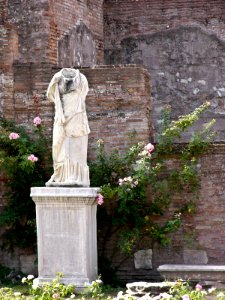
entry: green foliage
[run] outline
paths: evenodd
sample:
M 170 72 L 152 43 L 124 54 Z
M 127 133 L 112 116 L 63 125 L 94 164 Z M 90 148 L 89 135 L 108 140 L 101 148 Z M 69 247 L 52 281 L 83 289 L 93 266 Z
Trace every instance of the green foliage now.
M 178 280 L 170 289 L 169 294 L 172 296 L 171 299 L 178 300 L 182 299 L 185 300 L 199 300 L 204 299 L 207 294 L 207 293 L 202 287 L 200 284 L 197 284 L 194 289 L 187 283 L 189 282 L 183 282 L 182 280 Z M 164 298 L 162 299 L 166 299 L 168 298 Z
M 7 192 L 5 196 L 7 199 L 7 204 L 0 216 L 0 225 L 6 228 L 2 237 L 3 243 L 3 247 L 12 251 L 16 245 L 17 246 L 22 248 L 29 247 L 35 247 L 36 243 L 35 222 L 35 206 L 30 197 L 30 188 L 33 186 L 43 186 L 48 177 L 48 170 L 50 155 L 47 145 L 47 140 L 44 133 L 44 128 L 42 125 L 34 126 L 30 131 L 26 131 L 25 127 L 16 125 L 14 122 L 0 118 L 0 169 L 6 180 Z
M 157 295 L 153 295 L 149 292 L 145 294 L 143 299 L 154 300 L 169 300 L 167 299 L 176 300 L 197 300 L 208 299 L 207 296 L 209 295 L 211 296 L 209 299 L 218 299 L 223 300 L 224 292 L 218 293 L 215 288 L 211 288 L 206 291 L 199 283 L 195 286 L 190 285 L 188 282 L 183 281 L 179 279 L 175 282 L 165 282 L 168 287 L 168 292 L 163 292 Z M 129 294 L 124 294 L 121 290 L 117 296 L 114 300 L 132 300 L 136 299 Z
M 93 281 L 91 285 L 85 287 L 83 291 L 82 292 L 82 298 L 88 298 L 88 299 L 92 298 L 98 300 L 105 299 L 105 295 L 103 291 L 103 283 L 99 277 L 97 280 Z
M 155 147 L 151 144 L 146 145 L 142 143 L 135 144 L 130 147 L 125 154 L 120 155 L 115 150 L 108 154 L 105 150 L 104 143 L 101 139 L 97 145 L 97 153 L 96 160 L 90 164 L 91 186 L 101 186 L 101 192 L 107 205 L 99 207 L 98 218 L 98 231 L 101 236 L 103 246 L 100 254 L 100 258 L 105 256 L 106 243 L 113 234 L 117 233 L 118 239 L 118 245 L 122 251 L 128 255 L 134 252 L 142 242 L 147 238 L 152 242 L 157 242 L 163 245 L 169 244 L 171 234 L 181 226 L 183 215 L 194 212 L 195 206 L 195 202 L 198 197 L 199 184 L 198 159 L 205 151 L 212 140 L 214 135 L 211 129 L 215 121 L 211 121 L 203 127 L 203 129 L 193 134 L 187 144 L 182 144 L 178 145 L 179 140 L 184 132 L 193 125 L 198 119 L 200 114 L 204 112 L 208 107 L 210 103 L 205 103 L 190 114 L 181 117 L 176 121 L 169 122 L 170 109 L 168 106 L 163 113 L 163 119 L 161 123 L 161 129 Z M 184 200 L 180 202 L 174 210 L 173 214 L 168 214 L 168 208 L 172 202 L 174 195 Z
M 0 282 L 2 283 L 6 283 L 10 281 L 8 280 L 7 277 L 10 273 L 11 271 L 11 269 L 0 264 Z
M 61 273 L 57 273 L 57 278 L 56 278 L 49 282 L 44 282 L 40 284 L 39 285 L 38 279 L 34 279 L 34 275 L 27 275 L 29 276 L 23 278 L 22 281 L 23 283 L 28 285 L 29 287 L 29 294 L 33 296 L 33 298 L 31 299 L 40 300 L 64 299 L 67 297 L 71 298 L 71 299 L 75 297 L 74 293 L 75 287 L 75 286 L 71 284 L 67 285 L 62 284 L 60 281 L 61 280 L 63 275 Z
M 219 292 L 217 295 L 217 299 L 220 300 L 225 300 L 225 292 Z
M 19 299 L 17 300 L 22 299 L 27 299 L 26 297 L 19 292 L 14 291 L 12 288 L 4 287 L 6 288 L 0 288 L 0 300 L 6 300 Z
M 100 278 L 94 281 L 81 292 L 76 292 L 75 287 L 71 284 L 65 285 L 60 282 L 62 278 L 62 274 L 58 272 L 57 278 L 49 282 L 39 283 L 37 278 L 32 275 L 23 278 L 21 282 L 29 288 L 26 290 L 20 286 L 17 286 L 13 288 L 5 287 L 0 288 L 0 300 L 8 300 L 15 299 L 19 300 L 24 299 L 30 300 L 71 299 L 78 299 L 82 300 L 86 299 L 105 300 L 134 300 L 133 296 L 117 289 L 116 290 L 108 286 L 104 286 Z M 169 291 L 160 293 L 157 295 L 152 295 L 151 292 L 146 292 L 143 299 L 156 300 L 160 299 L 165 300 L 169 299 L 174 300 L 198 300 L 207 299 L 208 295 L 211 299 L 225 300 L 225 295 L 223 291 L 219 292 L 213 287 L 206 290 L 199 284 L 194 286 L 180 279 L 175 282 L 166 283 Z M 116 298 L 114 295 L 117 293 Z
M 58 273 L 56 278 L 49 282 L 43 282 L 39 283 L 39 280 L 32 275 L 22 278 L 22 282 L 25 286 L 17 286 L 9 288 L 10 287 L 4 287 L 0 288 L 0 300 L 23 299 L 37 300 L 68 299 L 82 299 L 109 300 L 113 300 L 112 294 L 115 294 L 118 290 L 116 290 L 107 285 L 103 285 L 103 283 L 100 278 L 94 281 L 89 285 L 88 285 L 81 291 L 76 291 L 75 286 L 71 284 L 67 285 L 62 284 L 61 282 L 63 275 L 60 273 Z

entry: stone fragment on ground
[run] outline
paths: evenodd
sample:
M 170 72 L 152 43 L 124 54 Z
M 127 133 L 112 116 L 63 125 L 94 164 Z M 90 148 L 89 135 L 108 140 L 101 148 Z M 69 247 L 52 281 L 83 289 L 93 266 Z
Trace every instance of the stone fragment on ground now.
M 174 285 L 174 282 L 159 282 L 155 283 L 147 282 L 136 282 L 132 283 L 127 283 L 126 285 L 127 289 L 125 295 L 125 299 L 131 297 L 135 300 L 145 300 L 150 299 L 151 296 L 155 296 L 161 293 L 168 292 L 171 286 Z M 120 298 L 115 298 L 118 299 Z

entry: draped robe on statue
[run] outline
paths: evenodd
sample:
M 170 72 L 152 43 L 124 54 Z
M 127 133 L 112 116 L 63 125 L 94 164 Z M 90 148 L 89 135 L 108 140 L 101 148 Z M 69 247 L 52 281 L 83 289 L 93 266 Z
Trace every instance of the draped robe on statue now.
M 48 100 L 55 102 L 55 114 L 53 132 L 53 140 L 52 151 L 54 172 L 50 179 L 46 184 L 48 186 L 57 185 L 82 186 L 89 186 L 89 169 L 87 165 L 87 157 L 88 135 L 90 131 L 86 114 L 85 99 L 88 92 L 88 83 L 86 77 L 78 70 L 70 68 L 64 68 L 54 75 L 48 87 L 47 94 Z

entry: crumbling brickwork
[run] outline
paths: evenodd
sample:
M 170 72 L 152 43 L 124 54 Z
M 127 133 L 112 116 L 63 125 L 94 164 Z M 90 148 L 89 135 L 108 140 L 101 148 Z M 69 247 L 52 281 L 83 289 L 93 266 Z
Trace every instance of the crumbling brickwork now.
M 221 37 L 225 37 L 225 21 L 224 19 L 225 5 L 223 0 L 211 0 L 207 1 L 203 0 L 196 1 L 190 0 L 185 1 L 179 0 L 166 1 L 160 0 L 140 0 L 136 1 L 128 0 L 108 0 L 104 2 L 104 43 L 106 49 L 113 49 L 117 46 L 119 47 L 122 40 L 127 37 L 159 32 L 159 31 L 168 29 L 169 28 L 176 28 L 181 25 L 199 25 L 216 34 Z
M 102 66 L 91 68 L 84 68 L 80 71 L 87 76 L 90 89 L 86 101 L 87 110 L 91 133 L 89 139 L 89 158 L 93 157 L 93 152 L 97 139 L 105 139 L 106 147 L 111 148 L 116 148 L 122 151 L 128 147 L 131 142 L 129 135 L 136 130 L 137 140 L 142 141 L 149 142 L 151 135 L 151 96 L 150 78 L 148 72 L 140 66 L 132 65 L 127 66 Z M 46 91 L 49 83 L 53 75 L 61 69 L 53 65 L 44 63 L 40 64 L 14 64 L 14 90 L 15 94 L 13 108 L 10 104 L 3 106 L 8 115 L 13 113 L 14 117 L 19 124 L 32 124 L 32 120 L 37 115 L 43 118 L 45 126 L 49 129 L 49 133 L 51 137 L 52 124 L 54 111 L 53 104 L 48 101 L 46 97 Z M 26 107 L 26 115 L 24 112 L 24 107 Z
M 103 11 L 102 7 L 103 3 L 103 0 L 84 0 L 78 1 L 72 0 L 55 0 L 57 1 L 50 0 L 50 7 L 51 41 L 51 58 L 50 56 L 51 62 L 55 63 L 57 61 L 54 59 L 55 53 L 54 55 L 58 39 L 62 38 L 63 34 L 67 33 L 72 27 L 78 24 L 78 26 L 82 20 L 89 29 L 93 33 L 96 45 L 96 63 L 98 64 L 103 62 Z M 70 55 L 70 53 L 67 54 Z
M 100 63 L 103 62 L 103 19 L 102 0 L 92 1 L 88 1 L 84 0 L 80 1 L 72 0 L 54 1 L 50 0 L 36 1 L 20 0 L 16 1 L 12 0 L 7 0 L 0 3 L 3 8 L 1 11 L 2 16 L 1 24 L 6 27 L 10 26 L 16 30 L 19 37 L 19 55 L 18 60 L 21 62 L 49 62 L 57 64 L 58 60 L 57 52 L 58 48 L 58 40 L 62 38 L 64 34 L 68 34 L 71 28 L 75 27 L 83 21 L 84 23 L 93 35 L 96 46 L 96 63 Z M 73 53 L 68 51 L 67 55 L 72 57 Z
M 224 116 L 224 99 L 225 95 L 224 78 L 224 68 L 225 64 L 224 53 L 225 21 L 224 17 L 225 1 L 146 1 L 142 0 L 136 1 L 119 1 L 119 6 L 117 1 L 110 0 L 105 2 L 104 9 L 105 21 L 104 25 L 105 39 L 105 59 L 108 64 L 125 63 L 134 63 L 144 65 L 149 71 L 152 78 L 153 118 L 156 129 L 159 121 L 162 108 L 166 103 L 172 106 L 172 116 L 176 118 L 181 115 L 191 112 L 196 106 L 208 100 L 212 103 L 212 108 L 203 121 L 207 121 L 212 117 L 218 120 L 216 127 L 219 133 L 216 138 L 218 141 L 225 140 L 225 128 L 223 120 Z

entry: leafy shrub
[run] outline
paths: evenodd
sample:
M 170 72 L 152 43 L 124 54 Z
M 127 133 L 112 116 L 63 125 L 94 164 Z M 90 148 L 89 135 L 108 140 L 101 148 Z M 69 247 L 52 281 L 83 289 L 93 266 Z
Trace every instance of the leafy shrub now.
M 75 286 L 71 284 L 67 285 L 62 284 L 60 281 L 63 275 L 60 273 L 58 273 L 56 278 L 49 282 L 45 282 L 39 283 L 39 280 L 32 275 L 27 275 L 29 276 L 22 278 L 22 283 L 27 284 L 28 284 L 29 288 L 29 294 L 33 296 L 35 300 L 41 300 L 64 299 L 68 297 L 72 299 L 76 296 L 74 294 Z
M 22 248 L 31 247 L 35 248 L 36 244 L 35 206 L 30 197 L 30 188 L 33 186 L 43 186 L 48 177 L 49 167 L 50 151 L 48 151 L 47 140 L 45 136 L 44 127 L 40 122 L 40 118 L 36 116 L 32 129 L 26 130 L 24 126 L 17 126 L 13 121 L 8 121 L 3 118 L 0 119 L 0 168 L 2 175 L 6 180 L 7 191 L 5 195 L 7 200 L 7 204 L 0 216 L 0 225 L 5 226 L 5 230 L 2 236 L 3 246 L 8 250 L 13 250 L 15 246 Z M 40 123 L 36 124 L 37 120 Z
M 10 280 L 7 279 L 8 274 L 9 275 L 11 271 L 11 269 L 0 264 L 0 283 L 6 283 Z
M 210 103 L 205 103 L 188 115 L 182 116 L 176 121 L 169 122 L 170 110 L 168 107 L 164 110 L 163 115 L 161 130 L 158 136 L 158 141 L 155 145 L 140 143 L 135 144 L 128 149 L 125 154 L 119 154 L 116 150 L 109 153 L 105 152 L 104 141 L 99 140 L 97 144 L 97 156 L 95 161 L 90 163 L 91 182 L 92 186 L 101 186 L 101 200 L 103 196 L 105 204 L 99 208 L 98 215 L 98 232 L 101 239 L 100 259 L 105 257 L 106 250 L 106 245 L 112 235 L 117 234 L 119 247 L 125 254 L 132 254 L 146 238 L 153 242 L 157 242 L 162 245 L 166 245 L 170 240 L 170 234 L 175 231 L 181 226 L 183 215 L 193 213 L 195 208 L 195 203 L 198 198 L 199 184 L 198 159 L 205 151 L 213 139 L 214 133 L 211 129 L 214 123 L 214 120 L 205 125 L 202 130 L 192 134 L 188 143 L 177 145 L 183 133 L 195 123 L 199 119 L 199 115 L 205 111 L 208 107 Z M 185 201 L 180 201 L 172 215 L 166 214 L 175 194 Z M 171 168 L 168 163 L 171 158 L 176 161 L 175 167 Z M 159 218 L 164 219 L 164 222 L 158 222 Z

